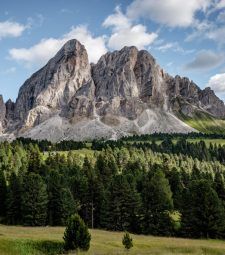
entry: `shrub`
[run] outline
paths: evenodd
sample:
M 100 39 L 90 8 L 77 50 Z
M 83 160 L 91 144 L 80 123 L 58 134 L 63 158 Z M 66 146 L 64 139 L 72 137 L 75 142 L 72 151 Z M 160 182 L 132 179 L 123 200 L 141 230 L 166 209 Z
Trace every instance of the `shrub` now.
M 69 218 L 67 226 L 63 237 L 65 244 L 64 243 L 64 248 L 66 251 L 71 250 L 75 250 L 79 249 L 87 251 L 90 247 L 90 244 L 91 236 L 89 232 L 87 227 L 84 222 L 78 214 L 74 214 Z
M 133 247 L 133 241 L 128 232 L 125 232 L 124 237 L 123 235 L 122 243 L 125 247 L 127 250 L 128 250 Z

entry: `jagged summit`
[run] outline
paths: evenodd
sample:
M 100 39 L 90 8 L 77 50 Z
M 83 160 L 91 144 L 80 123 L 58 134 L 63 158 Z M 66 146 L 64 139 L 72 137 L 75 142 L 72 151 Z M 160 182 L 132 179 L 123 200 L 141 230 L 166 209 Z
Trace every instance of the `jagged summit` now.
M 195 130 L 179 119 L 181 115 L 191 118 L 198 111 L 208 114 L 213 117 L 219 118 L 225 116 L 225 105 L 209 88 L 202 90 L 193 82 L 188 79 L 179 76 L 173 77 L 163 71 L 150 53 L 144 50 L 139 51 L 136 47 L 125 47 L 119 51 L 109 52 L 103 55 L 96 64 L 89 64 L 86 48 L 78 41 L 74 39 L 67 42 L 47 64 L 28 79 L 21 87 L 16 102 L 8 101 L 5 105 L 0 95 L 0 131 L 4 137 L 26 136 L 36 139 L 48 139 L 54 141 L 66 139 L 82 140 L 102 137 L 111 138 L 117 138 L 123 135 L 159 132 L 190 132 Z

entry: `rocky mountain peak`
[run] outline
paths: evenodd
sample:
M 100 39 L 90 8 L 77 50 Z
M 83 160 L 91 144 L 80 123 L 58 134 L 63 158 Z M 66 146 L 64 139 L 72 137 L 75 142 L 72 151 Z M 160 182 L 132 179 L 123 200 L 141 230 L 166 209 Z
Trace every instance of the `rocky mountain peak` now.
M 5 119 L 6 109 L 5 104 L 3 98 L 2 94 L 1 96 L 0 94 L 0 122 L 4 120 Z
M 20 90 L 15 106 L 15 118 L 24 125 L 25 121 L 25 125 L 30 127 L 50 117 L 54 113 L 61 110 L 68 105 L 77 90 L 90 80 L 91 80 L 91 70 L 86 49 L 76 40 L 71 40 L 66 43 L 50 61 L 41 69 L 30 77 L 23 85 Z
M 0 95 L 0 134 L 2 133 L 4 126 L 5 122 L 4 124 L 5 120 L 6 112 L 6 108 L 4 102 L 3 97 L 4 96 Z
M 146 50 L 139 51 L 136 47 L 125 47 L 118 51 L 110 52 L 103 55 L 96 64 L 89 64 L 87 51 L 81 43 L 75 39 L 67 42 L 46 65 L 30 77 L 21 87 L 16 103 L 9 101 L 5 104 L 0 96 L 0 115 L 1 131 L 12 134 L 40 139 L 46 139 L 57 141 L 64 139 L 72 139 L 77 140 L 98 138 L 100 137 L 117 138 L 123 135 L 159 132 L 191 132 L 195 130 L 179 119 L 180 113 L 189 117 L 193 117 L 196 111 L 201 111 L 216 118 L 225 117 L 225 107 L 223 101 L 218 98 L 210 88 L 202 90 L 192 81 L 185 77 L 177 76 L 173 77 L 166 73 L 157 63 L 153 56 Z

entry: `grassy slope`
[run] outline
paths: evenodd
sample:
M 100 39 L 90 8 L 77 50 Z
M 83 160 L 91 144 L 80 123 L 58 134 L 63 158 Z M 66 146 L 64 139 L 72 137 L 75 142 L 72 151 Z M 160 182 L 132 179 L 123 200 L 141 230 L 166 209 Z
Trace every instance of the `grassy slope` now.
M 200 112 L 196 112 L 193 117 L 188 117 L 182 114 L 179 114 L 178 117 L 185 122 L 185 123 L 199 131 L 205 133 L 218 133 L 225 134 L 225 120 L 221 119 L 218 119 L 214 118 L 210 115 L 199 111 Z
M 34 255 L 53 254 L 57 254 L 57 251 L 62 243 L 62 239 L 64 228 L 62 227 L 40 227 L 36 228 L 26 227 L 9 227 L 0 225 L 0 255 Z M 165 238 L 137 235 L 132 235 L 134 243 L 134 246 L 129 253 L 132 255 L 136 254 L 143 255 L 168 255 L 175 254 L 180 255 L 184 254 L 197 255 L 203 254 L 212 255 L 225 255 L 225 242 L 216 240 L 196 240 L 172 238 Z M 95 255 L 112 254 L 118 255 L 127 254 L 121 244 L 123 233 L 115 232 L 110 232 L 98 230 L 91 231 L 92 236 L 91 247 L 89 251 L 81 254 Z

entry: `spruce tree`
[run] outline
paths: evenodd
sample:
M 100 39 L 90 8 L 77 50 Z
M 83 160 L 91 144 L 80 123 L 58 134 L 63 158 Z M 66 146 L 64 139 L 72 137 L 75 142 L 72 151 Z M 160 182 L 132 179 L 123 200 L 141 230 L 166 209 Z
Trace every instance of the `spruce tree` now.
M 122 243 L 127 250 L 131 249 L 133 246 L 133 241 L 128 232 L 125 232 L 124 237 L 123 235 Z
M 107 206 L 107 211 L 106 228 L 113 230 L 121 231 L 125 230 L 133 232 L 139 232 L 140 228 L 139 219 L 140 221 L 140 210 L 141 204 L 140 197 L 133 185 L 128 183 L 126 176 L 122 175 L 116 175 L 113 179 L 108 191 L 107 203 L 106 208 Z
M 91 236 L 89 232 L 87 227 L 84 222 L 78 214 L 77 214 L 70 216 L 63 238 L 65 243 L 64 245 L 64 249 L 67 251 L 72 250 L 76 250 L 80 249 L 86 251 L 89 249 L 90 245 Z
M 40 175 L 33 173 L 29 173 L 24 176 L 23 180 L 22 191 L 22 209 L 23 223 L 24 225 L 33 226 L 41 226 L 46 224 L 47 212 L 47 208 L 48 198 L 46 186 L 43 180 Z
M 3 218 L 6 216 L 6 207 L 7 191 L 6 182 L 4 174 L 4 173 L 0 168 L 0 217 Z
M 62 189 L 63 189 L 60 176 L 58 172 L 54 170 L 52 170 L 49 175 L 47 179 L 48 202 L 48 224 L 52 225 L 53 226 L 58 226 L 63 225 L 64 221 L 63 217 L 63 213 L 64 207 L 63 209 L 62 193 Z
M 70 216 L 77 212 L 78 208 L 76 207 L 78 207 L 72 195 L 71 191 L 67 188 L 63 188 L 61 192 L 61 197 L 63 206 L 62 223 L 63 225 L 67 225 L 66 224 Z
M 144 231 L 146 234 L 163 235 L 170 235 L 172 232 L 172 227 L 173 227 L 170 216 L 170 211 L 174 210 L 173 209 L 173 205 L 172 194 L 169 184 L 169 182 L 166 178 L 164 173 L 160 170 L 155 170 L 155 173 L 152 175 L 150 172 L 150 180 L 148 176 L 144 181 L 143 195 L 142 193 L 143 199 L 144 217 L 144 221 L 143 223 L 144 227 Z
M 21 188 L 21 177 L 16 175 L 14 172 L 10 176 L 8 188 L 7 207 L 7 222 L 10 224 L 14 225 L 21 224 L 22 220 L 21 205 L 21 199 L 22 193 Z
M 216 192 L 212 187 L 209 181 L 203 179 L 194 181 L 189 185 L 189 188 L 185 197 L 187 206 L 183 208 L 182 215 L 182 230 L 184 235 L 187 236 L 199 238 L 220 238 L 224 236 L 225 230 L 225 222 L 224 209 L 221 201 L 218 196 Z

